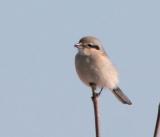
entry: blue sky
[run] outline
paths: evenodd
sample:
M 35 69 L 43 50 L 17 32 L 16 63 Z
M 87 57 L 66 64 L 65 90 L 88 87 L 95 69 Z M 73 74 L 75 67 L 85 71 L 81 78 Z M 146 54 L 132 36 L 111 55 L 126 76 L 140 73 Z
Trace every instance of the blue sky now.
M 91 35 L 98 37 L 103 42 L 103 46 L 118 69 L 120 73 L 120 86 L 133 102 L 133 106 L 127 106 L 120 103 L 117 100 L 107 89 L 102 94 L 100 102 L 101 116 L 101 131 L 102 137 L 106 136 L 113 137 L 119 136 L 126 137 L 149 137 L 153 136 L 158 104 L 160 100 L 159 82 L 160 80 L 159 72 L 160 68 L 159 55 L 160 47 L 160 20 L 159 16 L 160 10 L 160 1 L 156 0 L 136 0 L 132 1 L 124 0 L 114 0 L 110 1 L 102 0 L 98 1 L 86 0 L 77 1 L 73 0 L 64 1 L 60 0 L 30 0 L 26 1 L 14 0 L 15 1 L 8 0 L 4 1 L 0 1 L 0 87 L 0 137 L 86 137 L 94 137 L 94 120 L 90 89 L 81 83 L 76 74 L 74 66 L 74 57 L 77 51 L 73 46 L 82 36 Z

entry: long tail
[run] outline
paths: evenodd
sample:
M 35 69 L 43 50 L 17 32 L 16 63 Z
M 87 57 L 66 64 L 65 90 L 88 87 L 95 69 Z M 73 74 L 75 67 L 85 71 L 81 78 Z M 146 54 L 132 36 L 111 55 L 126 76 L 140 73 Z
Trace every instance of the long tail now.
M 124 104 L 126 104 L 131 105 L 132 103 L 129 98 L 125 95 L 119 87 L 116 88 L 112 90 L 112 91 L 115 96 Z

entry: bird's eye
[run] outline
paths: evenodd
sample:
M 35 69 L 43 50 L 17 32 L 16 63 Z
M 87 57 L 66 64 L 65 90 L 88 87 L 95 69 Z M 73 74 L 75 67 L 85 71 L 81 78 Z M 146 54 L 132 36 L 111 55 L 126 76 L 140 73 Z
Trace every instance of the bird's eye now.
M 86 46 L 91 47 L 92 47 L 92 44 L 89 44 Z
M 90 44 L 88 44 L 88 47 L 93 48 L 97 50 L 100 50 L 99 46 Z

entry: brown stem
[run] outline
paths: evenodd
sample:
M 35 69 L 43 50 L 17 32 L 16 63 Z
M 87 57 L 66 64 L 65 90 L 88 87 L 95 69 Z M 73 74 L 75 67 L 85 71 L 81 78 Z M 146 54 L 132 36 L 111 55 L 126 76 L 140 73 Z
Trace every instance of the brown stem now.
M 154 133 L 154 137 L 160 137 L 160 103 L 159 105 L 157 118 L 156 125 Z
M 92 98 L 94 109 L 95 123 L 95 125 L 96 137 L 100 137 L 100 121 L 99 106 L 99 95 L 101 94 L 97 93 L 96 94 L 96 89 L 93 85 L 92 90 Z

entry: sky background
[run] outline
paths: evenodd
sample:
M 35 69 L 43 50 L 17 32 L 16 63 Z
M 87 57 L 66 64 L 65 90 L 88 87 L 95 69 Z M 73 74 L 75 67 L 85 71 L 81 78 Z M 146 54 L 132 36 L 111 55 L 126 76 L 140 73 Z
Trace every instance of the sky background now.
M 106 0 L 78 0 L 68 0 L 64 1 L 60 0 L 1 0 L 0 3 L 0 137 L 95 137 L 93 108 L 91 98 L 91 91 L 79 79 L 75 71 L 74 61 L 74 57 L 77 51 L 73 46 L 82 36 L 91 35 L 98 37 L 103 42 L 103 46 L 118 69 L 120 73 L 120 86 L 133 102 L 132 106 L 123 105 L 107 90 L 103 91 L 100 102 L 101 120 L 101 137 L 152 137 L 154 130 L 157 112 L 158 103 L 160 102 L 160 77 L 159 73 L 160 67 L 160 0 L 114 0 L 110 1 Z

